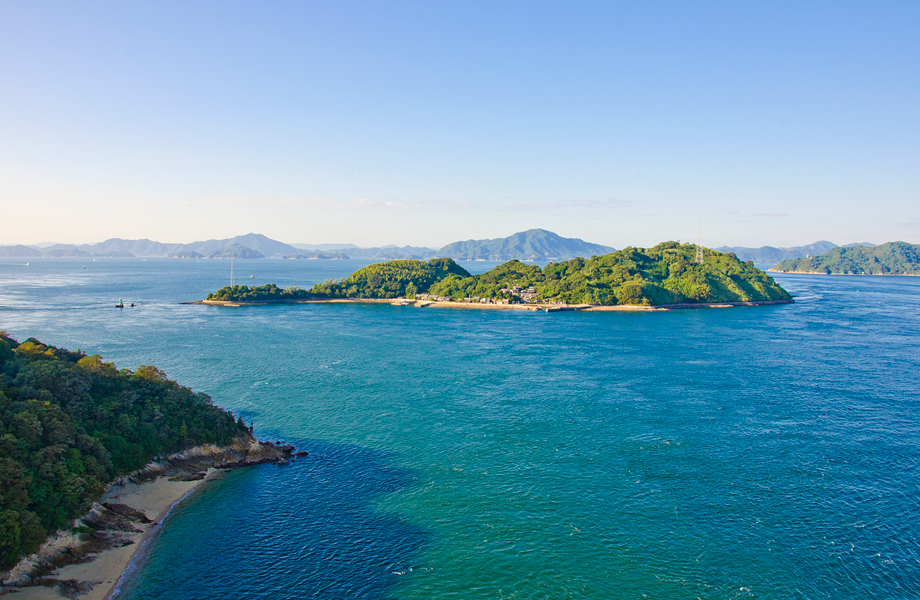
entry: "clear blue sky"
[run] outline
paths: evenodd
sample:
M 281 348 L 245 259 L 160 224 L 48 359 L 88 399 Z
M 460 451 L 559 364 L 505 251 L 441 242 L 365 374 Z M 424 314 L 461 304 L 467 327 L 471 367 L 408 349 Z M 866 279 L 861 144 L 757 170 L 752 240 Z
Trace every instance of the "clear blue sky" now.
M 116 236 L 179 242 L 257 232 L 288 242 L 438 245 L 461 239 L 505 236 L 534 226 L 618 247 L 695 239 L 700 218 L 706 245 L 797 245 L 825 238 L 838 243 L 901 240 L 920 242 L 920 2 L 429 2 L 2 2 L 0 15 L 0 243 L 93 242 Z

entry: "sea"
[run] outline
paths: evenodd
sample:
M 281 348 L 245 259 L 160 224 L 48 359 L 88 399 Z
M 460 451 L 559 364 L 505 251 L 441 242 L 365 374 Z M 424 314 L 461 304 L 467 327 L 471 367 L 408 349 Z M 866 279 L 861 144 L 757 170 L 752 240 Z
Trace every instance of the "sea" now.
M 0 259 L 0 328 L 11 335 L 99 355 L 125 369 L 151 364 L 254 425 L 260 439 L 290 443 L 310 454 L 286 467 L 266 465 L 226 472 L 176 506 L 118 584 L 119 600 L 336 599 L 721 599 L 752 598 L 904 599 L 920 597 L 920 277 L 776 275 L 776 280 L 796 297 L 791 305 L 638 313 L 551 313 L 343 304 L 284 305 L 234 308 L 185 305 L 230 282 L 228 260 L 70 259 Z M 237 283 L 305 286 L 350 274 L 366 261 L 234 260 Z M 470 262 L 462 266 L 481 273 L 496 263 Z

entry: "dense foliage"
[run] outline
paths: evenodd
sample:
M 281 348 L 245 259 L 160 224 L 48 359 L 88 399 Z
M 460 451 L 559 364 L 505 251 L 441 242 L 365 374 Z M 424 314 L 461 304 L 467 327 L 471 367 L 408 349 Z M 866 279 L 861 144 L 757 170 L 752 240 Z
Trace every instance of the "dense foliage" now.
M 469 273 L 449 258 L 436 258 L 428 261 L 410 260 L 396 260 L 373 264 L 359 270 L 346 278 L 315 285 L 310 291 L 313 296 L 320 297 L 373 298 L 393 298 L 405 296 L 411 296 L 429 289 L 434 283 L 446 277 L 454 276 L 464 278 L 470 277 Z
M 210 398 L 171 381 L 157 368 L 143 365 L 134 372 L 103 362 L 100 357 L 47 346 L 31 338 L 20 344 L 0 331 L 0 569 L 10 568 L 20 556 L 35 551 L 49 533 L 64 527 L 90 507 L 113 477 L 141 468 L 154 457 L 204 443 L 229 444 L 246 426 L 230 413 L 213 405 Z
M 309 292 L 298 287 L 278 288 L 274 282 L 266 285 L 249 287 L 244 285 L 225 286 L 216 292 L 207 294 L 206 300 L 236 302 L 258 302 L 285 301 L 309 298 Z
M 650 305 L 739 301 L 786 300 L 792 297 L 762 271 L 730 254 L 705 249 L 703 264 L 695 263 L 696 245 L 666 242 L 649 249 L 629 248 L 590 259 L 577 258 L 562 262 L 548 264 L 545 269 L 515 261 L 510 261 L 484 274 L 466 278 L 448 277 L 431 286 L 430 294 L 458 299 L 469 297 L 498 298 L 502 289 L 533 287 L 541 299 L 570 304 L 621 305 Z
M 816 257 L 785 260 L 770 269 L 778 272 L 794 272 L 838 274 L 916 275 L 920 275 L 920 246 L 903 242 L 891 242 L 878 246 L 864 246 L 838 247 Z

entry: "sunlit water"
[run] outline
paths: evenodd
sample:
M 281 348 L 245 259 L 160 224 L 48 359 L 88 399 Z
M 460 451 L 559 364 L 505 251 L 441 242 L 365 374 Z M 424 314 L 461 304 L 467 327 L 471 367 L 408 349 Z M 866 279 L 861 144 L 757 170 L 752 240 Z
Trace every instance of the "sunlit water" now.
M 33 259 L 0 261 L 0 327 L 19 339 L 33 336 L 49 343 L 99 354 L 125 368 L 151 363 L 251 422 L 263 439 L 284 439 L 311 453 L 287 468 L 268 465 L 228 473 L 177 507 L 126 580 L 120 597 L 129 600 L 168 598 L 215 600 L 234 598 L 908 598 L 920 595 L 920 278 L 777 275 L 777 280 L 798 298 L 795 305 L 640 314 L 499 312 L 364 305 L 306 305 L 230 308 L 179 305 L 224 285 L 230 270 L 226 261 Z M 235 261 L 238 282 L 304 286 L 350 273 L 363 261 Z M 114 309 L 119 296 L 136 308 Z M 492 264 L 463 263 L 481 272 Z

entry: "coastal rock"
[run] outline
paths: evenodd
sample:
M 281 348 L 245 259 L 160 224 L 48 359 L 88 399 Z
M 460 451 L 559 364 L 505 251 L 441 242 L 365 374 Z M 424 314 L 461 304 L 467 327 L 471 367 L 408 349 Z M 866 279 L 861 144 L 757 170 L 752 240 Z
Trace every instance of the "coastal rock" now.
M 73 579 L 67 580 L 59 580 L 48 578 L 41 578 L 34 581 L 33 585 L 43 586 L 55 589 L 64 597 L 73 600 L 77 599 L 80 596 L 89 592 L 97 585 L 101 584 L 101 581 L 88 582 Z
M 197 481 L 205 479 L 208 473 L 204 471 L 199 472 L 187 473 L 180 474 L 169 478 L 169 481 L 175 481 L 179 482 L 184 481 Z
M 124 504 L 111 503 L 103 501 L 102 506 L 112 512 L 123 517 L 143 523 L 151 523 L 152 521 L 141 511 L 133 508 Z
M 308 456 L 308 452 L 302 450 L 295 453 L 296 458 L 302 458 Z
M 3 586 L 22 587 L 37 585 L 39 580 L 51 587 L 57 587 L 62 594 L 82 594 L 76 584 L 93 586 L 95 582 L 60 582 L 50 577 L 55 570 L 67 565 L 91 561 L 102 551 L 135 543 L 129 536 L 144 531 L 155 524 L 143 512 L 123 504 L 106 502 L 94 504 L 89 512 L 72 524 L 72 530 L 62 531 L 42 545 L 37 553 L 23 558 L 10 571 L 0 574 Z M 287 445 L 280 447 L 268 442 L 261 442 L 249 433 L 239 435 L 232 445 L 221 447 L 210 445 L 198 446 L 169 456 L 147 465 L 144 469 L 122 476 L 110 483 L 109 487 L 122 487 L 129 483 L 142 484 L 162 476 L 181 481 L 197 481 L 206 478 L 209 468 L 226 469 L 260 464 L 275 463 L 287 459 L 295 447 Z

